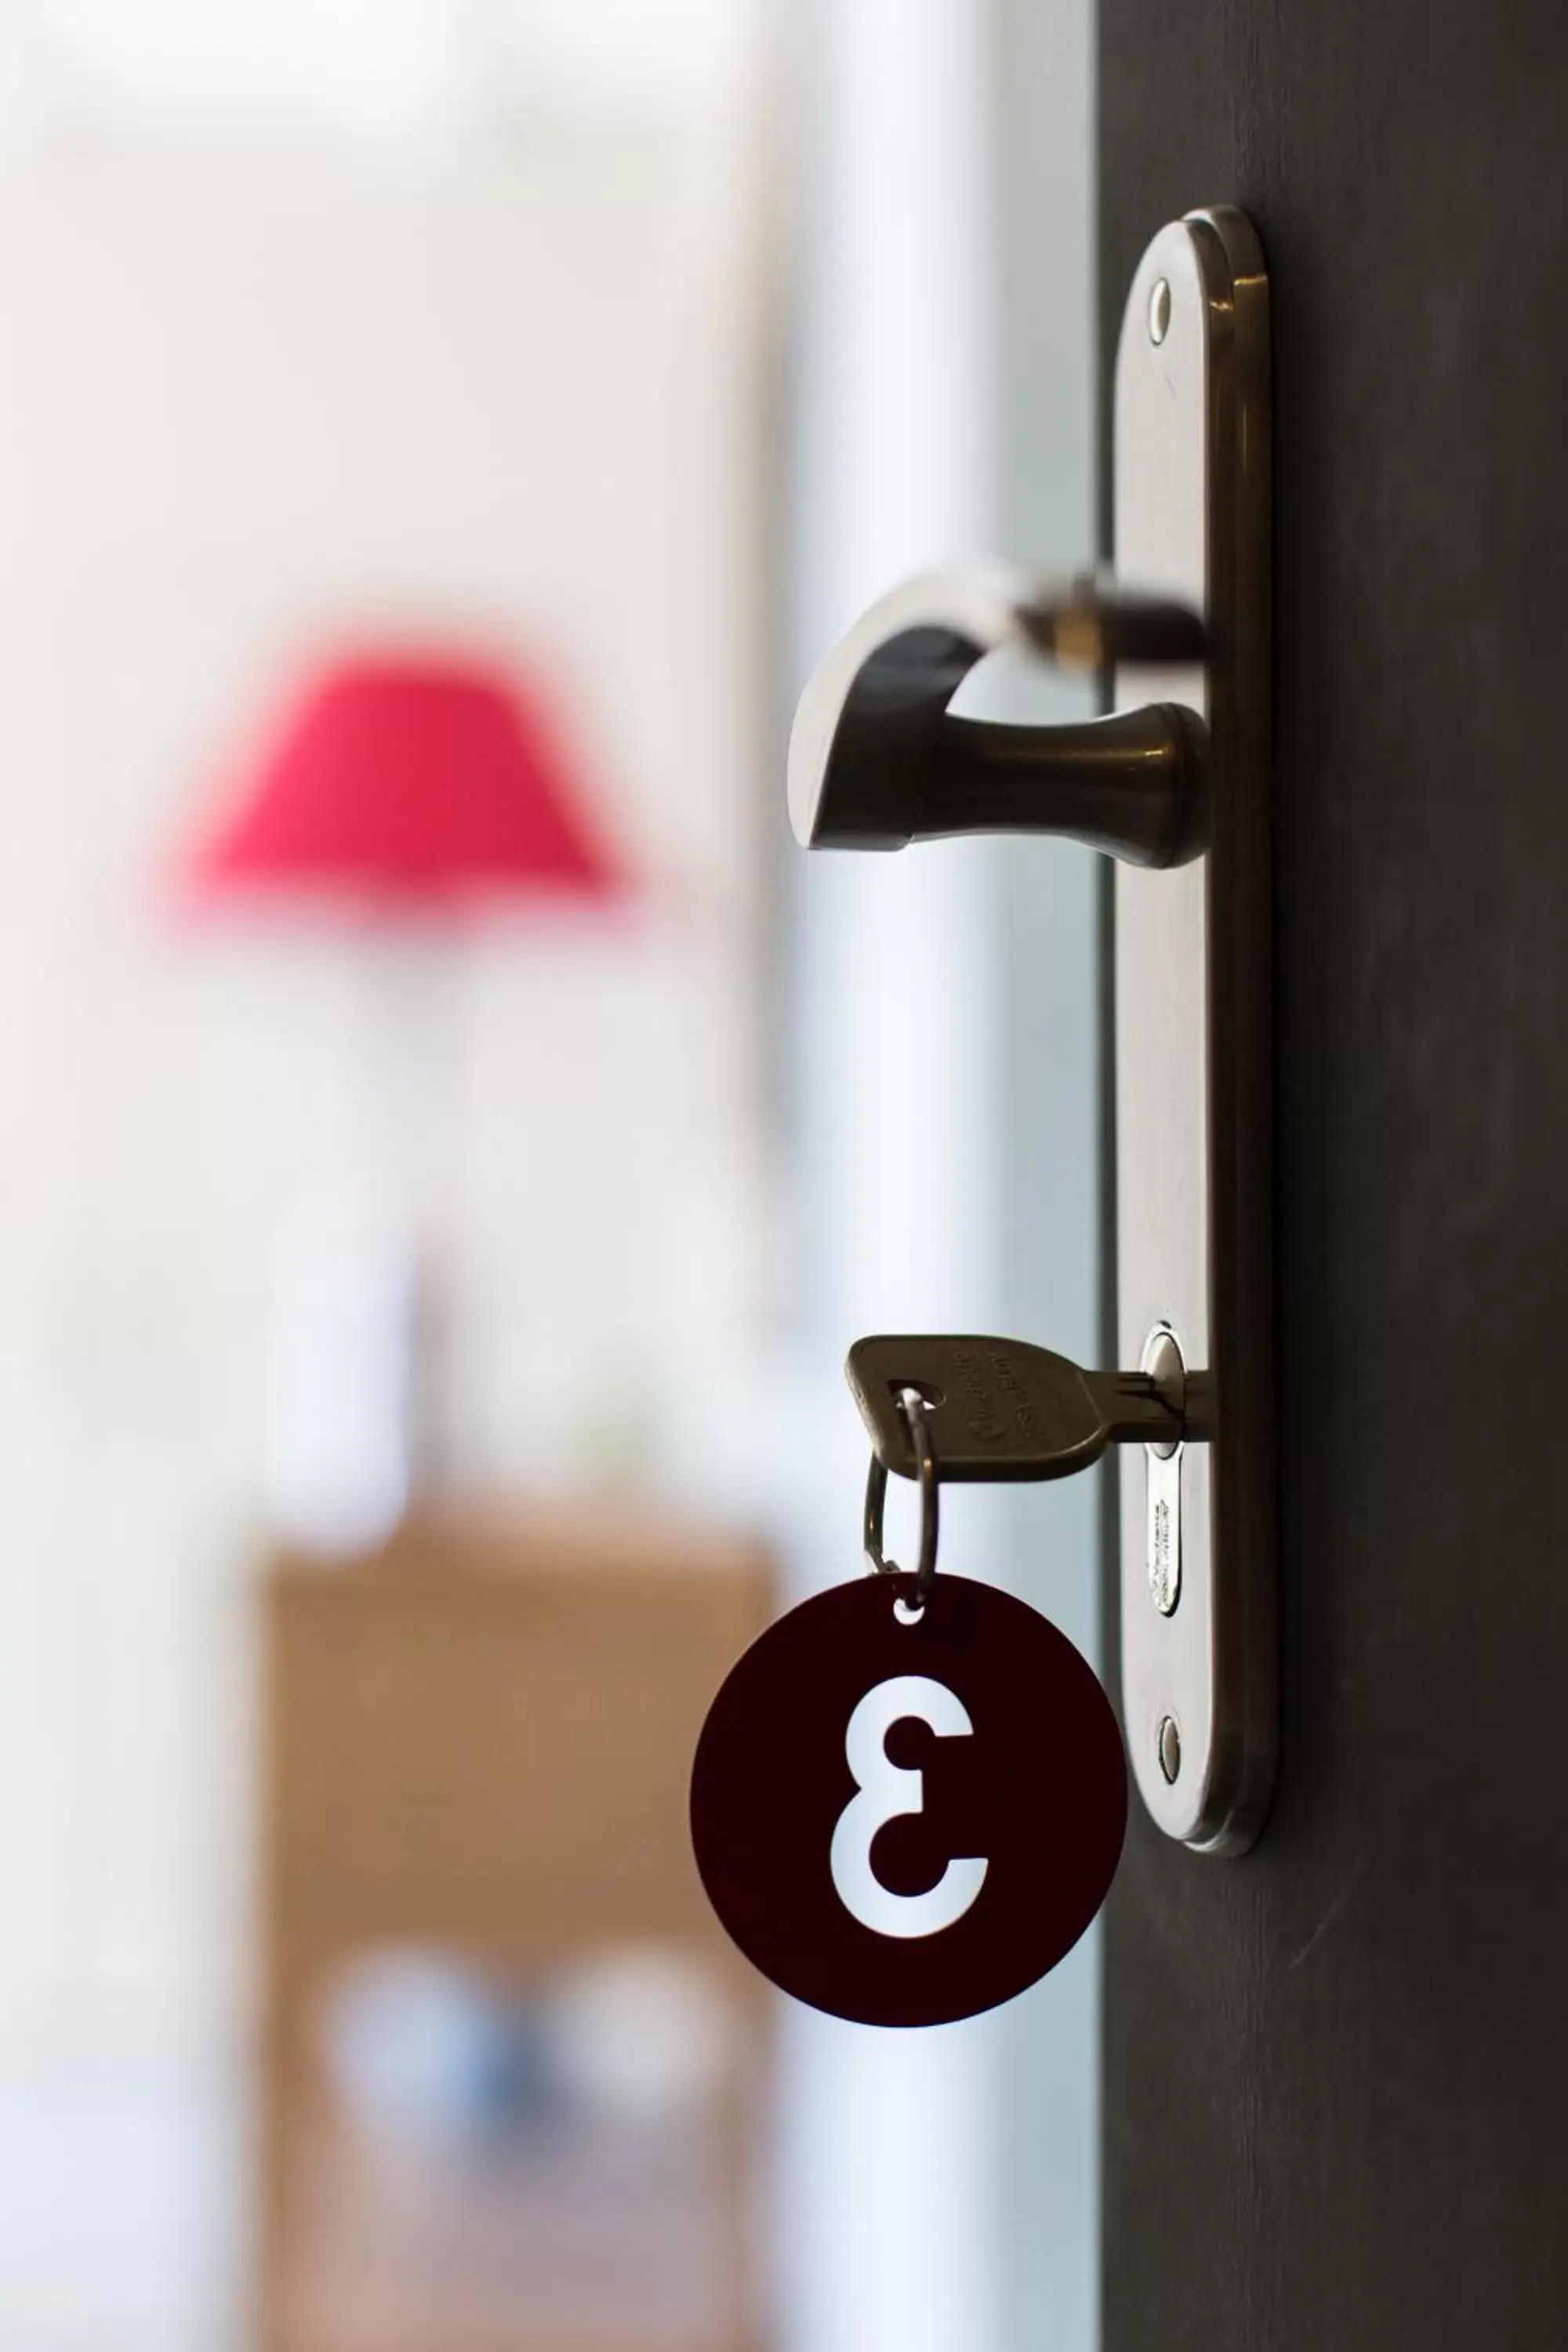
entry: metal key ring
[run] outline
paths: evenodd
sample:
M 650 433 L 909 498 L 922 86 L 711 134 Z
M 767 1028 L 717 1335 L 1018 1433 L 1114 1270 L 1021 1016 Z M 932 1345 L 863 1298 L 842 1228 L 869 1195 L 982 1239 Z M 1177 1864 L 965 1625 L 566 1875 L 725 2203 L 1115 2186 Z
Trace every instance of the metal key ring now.
M 937 1463 L 930 1434 L 927 1401 L 917 1389 L 907 1387 L 900 1391 L 899 1402 L 909 1423 L 921 1491 L 921 1537 L 913 1608 L 923 1609 L 934 1583 L 939 1532 L 939 1481 Z M 869 1567 L 879 1575 L 907 1573 L 883 1552 L 884 1511 L 888 1474 L 886 1466 L 873 1453 L 868 1472 L 864 1508 L 864 1549 Z

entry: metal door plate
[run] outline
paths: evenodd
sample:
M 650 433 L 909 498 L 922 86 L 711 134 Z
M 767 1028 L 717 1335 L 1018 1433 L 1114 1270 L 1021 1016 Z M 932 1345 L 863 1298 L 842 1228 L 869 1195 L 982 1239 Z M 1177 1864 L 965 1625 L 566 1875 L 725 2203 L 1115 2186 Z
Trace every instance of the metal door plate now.
M 1174 870 L 1114 869 L 1118 1362 L 1139 1364 L 1158 1326 L 1168 1327 L 1189 1369 L 1208 1365 L 1215 1381 L 1213 1442 L 1186 1444 L 1154 1474 L 1179 1530 L 1179 1588 L 1173 1606 L 1171 1559 L 1149 1560 L 1152 1526 L 1169 1531 L 1171 1513 L 1152 1511 L 1143 1449 L 1121 1448 L 1121 1659 L 1124 1727 L 1135 1777 L 1148 1810 L 1166 1833 L 1206 1853 L 1239 1853 L 1256 1839 L 1270 1798 L 1276 1751 L 1270 1139 L 1268 341 L 1267 276 L 1257 236 L 1242 215 L 1226 209 L 1194 214 L 1160 232 L 1142 260 L 1125 310 L 1116 372 L 1114 568 L 1119 580 L 1185 597 L 1206 614 L 1210 652 L 1205 668 L 1118 674 L 1115 707 L 1184 701 L 1205 716 L 1210 736 L 1208 828 L 1204 854 Z

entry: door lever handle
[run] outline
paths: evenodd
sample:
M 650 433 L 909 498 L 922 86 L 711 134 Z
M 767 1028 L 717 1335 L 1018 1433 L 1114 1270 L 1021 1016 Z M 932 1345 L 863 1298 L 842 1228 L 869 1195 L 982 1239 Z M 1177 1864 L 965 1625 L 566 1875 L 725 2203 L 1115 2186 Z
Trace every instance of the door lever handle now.
M 1173 1358 L 1205 1412 L 1177 1441 L 1119 1444 L 1121 1694 L 1128 1750 L 1148 1811 L 1166 1833 L 1208 1853 L 1245 1852 L 1267 1812 L 1275 1759 L 1269 762 L 1269 278 L 1256 233 L 1239 212 L 1218 206 L 1166 225 L 1141 259 L 1124 308 L 1111 402 L 1112 579 L 1055 580 L 1026 570 L 976 570 L 917 581 L 878 602 L 826 656 L 806 687 L 790 742 L 789 796 L 794 830 L 804 845 L 893 848 L 929 836 L 990 831 L 1063 833 L 1113 854 L 1111 1013 L 1118 1362 L 1152 1379 Z M 980 722 L 952 711 L 960 681 L 988 654 L 1006 646 L 1106 681 L 1109 719 L 1062 727 Z M 952 1341 L 973 1356 L 953 1387 L 941 1441 L 962 1475 L 965 1443 L 989 1453 L 1017 1399 L 979 1342 Z M 1087 1453 L 1054 1439 L 1018 1475 L 1055 1475 Z M 1109 1428 L 1124 1398 L 1097 1396 L 1090 1380 L 1091 1426 Z M 882 1366 L 879 1412 L 910 1366 Z M 1159 583 L 1160 594 L 1138 595 L 1121 583 Z
M 1060 579 L 1025 571 L 991 570 L 917 579 L 878 601 L 823 660 L 801 697 L 789 750 L 789 805 L 795 835 L 805 847 L 900 848 L 914 840 L 985 831 L 1066 835 L 1141 867 L 1182 864 L 1204 847 L 1205 728 L 1194 709 L 1159 702 L 1076 724 L 1006 724 L 955 716 L 948 708 L 962 680 L 987 654 L 1015 644 L 1065 670 L 1093 676 L 1145 666 L 1170 671 L 1203 662 L 1204 623 L 1185 606 L 1082 578 Z

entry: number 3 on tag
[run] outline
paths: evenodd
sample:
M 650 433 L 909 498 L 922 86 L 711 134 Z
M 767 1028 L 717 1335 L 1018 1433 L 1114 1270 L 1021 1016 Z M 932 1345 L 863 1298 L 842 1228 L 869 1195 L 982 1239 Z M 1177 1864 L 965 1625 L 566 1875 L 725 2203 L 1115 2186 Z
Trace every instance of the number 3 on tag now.
M 1029 1607 L 995 1588 L 942 1573 L 918 1614 L 895 1614 L 894 1598 L 911 1599 L 912 1579 L 871 1577 L 823 1592 L 779 1620 L 740 1660 L 716 1697 L 698 1746 L 689 1802 L 694 1851 L 708 1895 L 736 1944 L 778 1986 L 816 2007 L 858 2021 L 900 2026 L 944 2022 L 985 2010 L 1026 1989 L 1070 1950 L 1105 1898 L 1125 1831 L 1128 1779 L 1119 1727 L 1097 1677 L 1064 1636 Z
M 972 1735 L 973 1727 L 966 1709 L 947 1686 L 927 1675 L 891 1676 L 868 1691 L 850 1714 L 845 1752 L 858 1791 L 840 1815 L 831 1841 L 830 1864 L 835 1891 L 849 1914 L 872 1932 L 900 1937 L 931 1936 L 954 1924 L 973 1903 L 986 1874 L 984 1857 L 950 1859 L 936 1885 L 918 1894 L 893 1893 L 877 1877 L 869 1856 L 876 1833 L 896 1816 L 921 1812 L 923 1803 L 923 1772 L 892 1764 L 886 1752 L 885 1738 L 894 1724 L 906 1718 L 923 1722 L 938 1736 Z

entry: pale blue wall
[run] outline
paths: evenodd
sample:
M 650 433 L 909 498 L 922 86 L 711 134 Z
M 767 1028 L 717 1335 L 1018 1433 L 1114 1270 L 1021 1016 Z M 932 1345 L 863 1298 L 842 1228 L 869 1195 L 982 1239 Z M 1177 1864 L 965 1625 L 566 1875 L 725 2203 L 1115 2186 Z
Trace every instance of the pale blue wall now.
M 873 595 L 911 572 L 990 552 L 1073 567 L 1094 557 L 1090 0 L 819 0 L 802 82 L 805 212 L 797 344 L 794 634 L 795 678 Z M 869 1328 L 998 1328 L 1091 1357 L 1097 1349 L 1100 1224 L 1097 1034 L 1098 860 L 1058 844 L 942 844 L 889 856 L 802 856 L 780 839 L 787 874 L 794 1151 L 798 1221 L 800 1446 L 809 1461 L 791 1532 L 801 1589 L 854 1575 L 864 1446 L 840 1377 L 845 1345 Z M 790 2011 L 784 2248 L 789 2352 L 1094 2352 L 1098 2296 L 1098 1955 L 1093 1938 L 1046 1983 L 997 2016 L 925 2034 L 877 2033 Z M 1097 1654 L 1098 1494 L 1085 1479 L 1016 1497 L 961 1489 L 943 1508 L 945 1561 L 1016 1586 Z M 982 683 L 971 707 L 1066 708 L 1062 688 L 1016 677 Z

